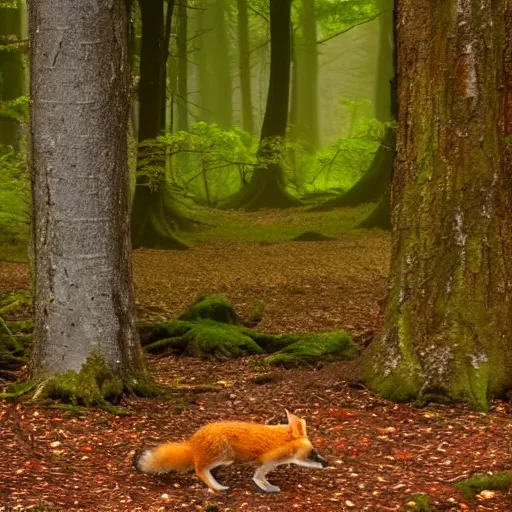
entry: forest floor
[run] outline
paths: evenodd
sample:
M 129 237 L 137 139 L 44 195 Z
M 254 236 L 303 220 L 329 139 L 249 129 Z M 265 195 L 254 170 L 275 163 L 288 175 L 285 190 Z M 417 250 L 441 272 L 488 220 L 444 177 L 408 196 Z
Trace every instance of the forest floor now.
M 387 402 L 362 388 L 346 384 L 351 367 L 345 362 L 304 369 L 272 371 L 272 380 L 260 385 L 254 380 L 264 372 L 254 356 L 225 362 L 202 361 L 190 358 L 150 357 L 148 366 L 163 385 L 217 383 L 219 390 L 200 393 L 184 392 L 170 400 L 128 397 L 123 403 L 133 414 L 119 417 L 100 410 L 71 411 L 28 402 L 0 402 L 0 511 L 169 511 L 406 511 L 413 494 L 429 493 L 437 510 L 512 511 L 512 492 L 482 492 L 474 503 L 467 503 L 452 484 L 471 475 L 512 468 L 512 404 L 496 400 L 489 414 L 476 413 L 463 405 L 430 405 L 423 408 Z M 274 333 L 345 328 L 365 345 L 379 326 L 381 304 L 385 296 L 390 253 L 389 234 L 379 232 L 341 236 L 330 242 L 301 242 L 257 240 L 203 241 L 187 252 L 143 250 L 134 253 L 134 275 L 139 316 L 155 319 L 175 318 L 202 292 L 224 293 L 244 318 L 249 318 L 264 304 L 264 315 L 257 329 Z M 284 465 L 268 475 L 270 482 L 281 487 L 281 493 L 268 495 L 256 492 L 251 480 L 253 468 L 240 464 L 218 470 L 217 479 L 231 489 L 224 494 L 213 494 L 191 473 L 156 477 L 136 473 L 130 462 L 138 445 L 185 439 L 206 422 L 231 419 L 275 423 L 283 417 L 285 407 L 307 420 L 310 439 L 331 464 L 323 471 Z M 30 287 L 27 264 L 0 262 L 0 294 Z

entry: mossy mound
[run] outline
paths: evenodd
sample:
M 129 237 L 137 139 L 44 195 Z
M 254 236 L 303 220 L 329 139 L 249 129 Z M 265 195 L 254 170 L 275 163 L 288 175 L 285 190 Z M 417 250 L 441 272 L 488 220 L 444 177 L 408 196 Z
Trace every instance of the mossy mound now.
M 336 240 L 332 237 L 330 237 L 314 231 L 308 231 L 303 233 L 292 239 L 292 241 L 308 241 L 312 242 L 327 241 Z
M 268 357 L 263 360 L 265 364 L 282 366 L 288 368 L 314 364 L 320 361 L 325 361 L 329 362 L 341 360 L 351 360 L 356 358 L 359 354 L 361 349 L 358 345 L 354 343 L 349 335 L 346 331 L 335 331 L 327 333 L 318 333 L 296 336 L 296 341 L 283 348 L 278 352 Z
M 211 295 L 207 296 L 200 296 L 179 318 L 179 320 L 189 321 L 210 320 L 227 324 L 240 325 L 241 321 L 233 307 L 225 297 L 221 295 Z
M 147 353 L 163 353 L 168 352 L 180 355 L 184 355 L 202 358 L 210 358 L 225 359 L 245 355 L 260 354 L 264 350 L 244 331 L 249 331 L 230 324 L 206 320 L 195 322 L 186 322 L 182 321 L 164 322 L 150 326 L 146 326 L 141 329 L 141 337 Z
M 340 360 L 353 359 L 359 354 L 360 347 L 354 343 L 345 331 L 336 331 L 328 333 L 293 334 L 275 335 L 254 331 L 241 325 L 240 319 L 229 302 L 222 296 L 215 295 L 200 298 L 176 321 L 162 322 L 140 326 L 140 335 L 143 346 L 148 353 L 169 353 L 204 358 L 226 359 L 240 356 L 267 353 L 274 354 L 262 360 L 266 364 L 290 367 Z

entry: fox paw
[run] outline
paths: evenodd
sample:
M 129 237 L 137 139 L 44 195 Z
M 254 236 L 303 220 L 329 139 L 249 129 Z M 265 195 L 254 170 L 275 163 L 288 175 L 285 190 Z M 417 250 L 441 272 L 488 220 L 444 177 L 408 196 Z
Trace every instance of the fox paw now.
M 258 488 L 260 490 L 266 493 L 275 493 L 280 492 L 280 488 L 269 483 L 265 481 L 265 482 L 262 481 L 257 479 L 253 479 L 254 482 Z

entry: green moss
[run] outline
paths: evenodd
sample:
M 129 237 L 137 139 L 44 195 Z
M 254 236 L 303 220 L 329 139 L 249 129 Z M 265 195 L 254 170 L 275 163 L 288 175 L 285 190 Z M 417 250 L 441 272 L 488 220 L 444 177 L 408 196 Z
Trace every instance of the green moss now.
M 22 382 L 15 382 L 9 385 L 5 393 L 0 393 L 0 399 L 5 399 L 9 400 L 12 399 L 16 399 L 32 391 L 39 382 L 36 380 L 29 380 Z
M 298 340 L 282 349 L 274 354 L 264 359 L 265 364 L 283 366 L 288 368 L 316 363 L 322 361 L 350 360 L 355 358 L 359 355 L 360 347 L 353 342 L 346 331 L 333 331 L 335 332 L 307 334 L 303 336 Z
M 33 320 L 22 320 L 20 321 L 6 321 L 7 326 L 13 335 L 20 334 L 32 334 L 33 330 Z
M 21 310 L 25 311 L 31 309 L 32 305 L 32 297 L 30 292 L 26 291 L 19 291 L 6 294 L 0 296 L 0 315 L 13 314 Z
M 411 496 L 406 500 L 407 504 L 407 512 L 435 512 L 436 510 L 431 504 L 429 495 L 424 494 L 416 494 Z M 411 504 L 414 503 L 414 505 Z
M 479 474 L 455 484 L 455 487 L 460 490 L 467 499 L 473 500 L 477 494 L 484 490 L 489 490 L 506 491 L 512 488 L 512 471 L 504 471 L 500 472 L 497 472 L 491 475 L 487 475 Z
M 14 337 L 6 322 L 0 316 L 0 369 L 16 369 L 25 364 L 26 363 L 25 350 L 23 345 L 20 340 Z
M 240 325 L 241 322 L 233 307 L 224 296 L 218 295 L 211 295 L 209 296 L 200 296 L 179 318 L 179 320 L 187 321 L 210 320 L 218 322 L 236 325 Z
M 190 330 L 191 326 L 189 322 L 179 321 L 167 321 L 165 322 L 161 322 L 149 324 L 144 324 L 139 327 L 139 332 L 141 343 L 144 346 L 152 344 L 162 339 L 180 337 Z
M 171 352 L 177 354 L 203 358 L 213 357 L 222 359 L 251 354 L 258 354 L 263 352 L 262 348 L 246 333 L 248 330 L 232 325 L 211 321 L 201 321 L 199 322 L 168 322 L 157 328 L 154 332 L 164 333 L 170 336 L 145 346 L 145 350 L 150 353 L 156 353 Z
M 124 414 L 127 412 L 122 409 L 115 407 L 125 391 L 132 392 L 139 394 L 154 396 L 158 392 L 158 388 L 152 382 L 150 376 L 143 373 L 138 378 L 132 377 L 125 380 L 107 367 L 100 352 L 96 350 L 82 366 L 79 372 L 71 371 L 51 377 L 40 384 L 35 396 L 47 398 L 75 405 L 82 405 L 88 407 L 98 407 L 117 414 Z

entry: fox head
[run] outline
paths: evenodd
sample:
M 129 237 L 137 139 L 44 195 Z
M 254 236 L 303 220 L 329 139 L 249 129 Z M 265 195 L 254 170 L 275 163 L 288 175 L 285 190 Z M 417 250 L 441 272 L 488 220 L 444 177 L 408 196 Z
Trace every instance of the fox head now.
M 286 412 L 288 422 L 288 426 L 292 439 L 293 453 L 291 462 L 304 467 L 321 468 L 327 467 L 329 465 L 328 461 L 319 454 L 313 447 L 307 436 L 306 421 L 291 413 L 287 409 Z

